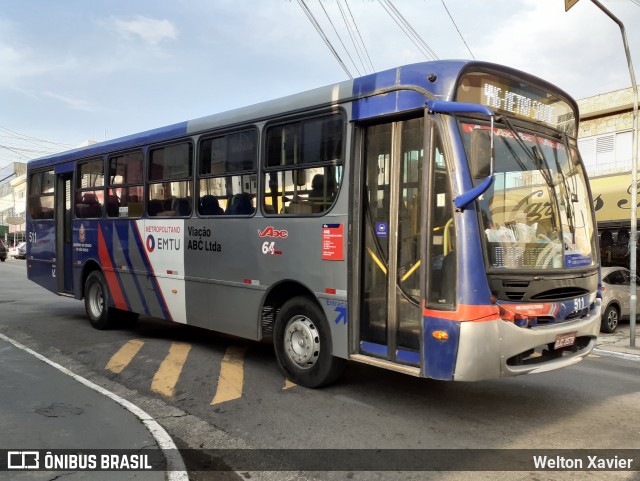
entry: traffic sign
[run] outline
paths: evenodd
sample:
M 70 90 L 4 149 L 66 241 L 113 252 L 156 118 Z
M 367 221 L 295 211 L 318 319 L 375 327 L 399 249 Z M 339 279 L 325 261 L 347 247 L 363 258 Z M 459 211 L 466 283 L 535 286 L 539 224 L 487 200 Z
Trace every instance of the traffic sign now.
M 565 12 L 566 12 L 575 5 L 578 1 L 579 0 L 565 0 Z

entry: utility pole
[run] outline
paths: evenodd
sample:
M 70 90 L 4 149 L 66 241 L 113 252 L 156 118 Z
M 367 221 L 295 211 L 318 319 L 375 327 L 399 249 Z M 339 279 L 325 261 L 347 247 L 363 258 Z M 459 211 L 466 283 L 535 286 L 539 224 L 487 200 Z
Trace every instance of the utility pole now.
M 637 295 L 636 290 L 637 258 L 637 201 L 638 179 L 638 89 L 624 25 L 616 16 L 597 0 L 590 0 L 619 26 L 621 33 L 629 70 L 632 86 L 634 100 L 633 105 L 633 121 L 631 197 L 630 228 L 630 282 L 630 347 L 636 347 L 635 343 L 636 333 Z M 565 0 L 565 11 L 568 11 L 579 0 Z

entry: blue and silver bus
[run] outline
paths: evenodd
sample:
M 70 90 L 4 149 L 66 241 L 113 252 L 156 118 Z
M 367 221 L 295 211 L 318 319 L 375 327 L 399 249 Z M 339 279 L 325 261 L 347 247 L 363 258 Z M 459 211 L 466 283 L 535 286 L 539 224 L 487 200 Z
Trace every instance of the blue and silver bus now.
M 347 361 L 365 363 L 416 376 L 445 380 L 479 380 L 541 372 L 572 365 L 586 356 L 594 346 L 600 323 L 599 272 L 592 196 L 576 142 L 578 108 L 572 97 L 545 81 L 511 68 L 477 61 L 437 61 L 404 66 L 273 101 L 176 124 L 31 161 L 28 166 L 28 277 L 51 292 L 84 300 L 89 322 L 99 330 L 135 320 L 139 315 L 192 325 L 253 340 L 272 340 L 279 365 L 292 382 L 312 388 L 337 380 Z

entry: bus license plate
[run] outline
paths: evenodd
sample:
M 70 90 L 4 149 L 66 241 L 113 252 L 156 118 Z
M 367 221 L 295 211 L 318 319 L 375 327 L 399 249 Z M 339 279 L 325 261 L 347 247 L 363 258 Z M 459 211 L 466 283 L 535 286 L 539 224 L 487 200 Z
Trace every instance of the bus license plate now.
M 576 336 L 576 332 L 569 333 L 556 335 L 556 339 L 554 349 L 559 349 L 567 347 L 574 345 Z

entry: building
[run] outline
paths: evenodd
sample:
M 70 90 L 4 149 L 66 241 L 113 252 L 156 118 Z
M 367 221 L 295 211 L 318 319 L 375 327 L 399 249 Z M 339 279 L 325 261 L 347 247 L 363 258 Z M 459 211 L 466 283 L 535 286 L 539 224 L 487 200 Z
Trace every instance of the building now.
M 631 174 L 633 123 L 633 91 L 629 88 L 578 100 L 580 111 L 580 121 L 578 145 L 589 175 L 596 210 L 603 265 L 624 265 L 629 268 L 629 243 L 631 196 L 632 183 Z M 640 195 L 639 184 L 636 188 Z
M 24 240 L 25 235 L 26 186 L 26 163 L 14 162 L 0 169 L 0 236 L 9 246 Z

